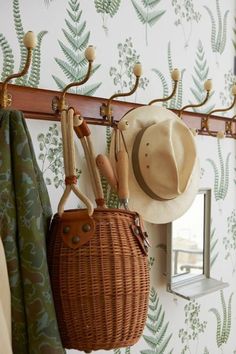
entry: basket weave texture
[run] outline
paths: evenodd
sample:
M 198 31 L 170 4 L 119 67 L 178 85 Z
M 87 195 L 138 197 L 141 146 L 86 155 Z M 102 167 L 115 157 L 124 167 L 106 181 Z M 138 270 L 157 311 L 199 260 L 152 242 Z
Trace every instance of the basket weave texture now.
M 132 230 L 137 214 L 122 209 L 95 209 L 93 216 L 95 223 L 95 235 L 78 249 L 73 249 L 64 243 L 61 233 L 61 218 L 56 214 L 52 222 L 48 238 L 48 262 L 56 311 L 62 342 L 65 348 L 82 350 L 88 352 L 93 350 L 118 348 L 130 346 L 136 343 L 142 334 L 145 325 L 148 305 L 149 285 L 149 273 L 147 257 Z M 80 209 L 73 213 L 79 215 Z M 64 212 L 68 215 L 73 211 Z

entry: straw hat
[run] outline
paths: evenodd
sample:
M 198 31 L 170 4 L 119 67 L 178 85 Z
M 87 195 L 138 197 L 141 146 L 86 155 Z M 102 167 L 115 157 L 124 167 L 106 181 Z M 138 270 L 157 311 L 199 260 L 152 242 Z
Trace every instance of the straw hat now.
M 147 221 L 153 223 L 167 223 L 176 219 L 185 213 L 192 203 L 198 191 L 199 179 L 199 166 L 197 155 L 195 140 L 189 129 L 178 116 L 171 111 L 162 107 L 150 106 L 143 106 L 130 111 L 121 119 L 128 122 L 128 129 L 124 130 L 123 132 L 129 156 L 129 208 L 138 212 Z M 115 167 L 114 148 L 115 139 L 113 135 L 110 152 L 111 162 Z

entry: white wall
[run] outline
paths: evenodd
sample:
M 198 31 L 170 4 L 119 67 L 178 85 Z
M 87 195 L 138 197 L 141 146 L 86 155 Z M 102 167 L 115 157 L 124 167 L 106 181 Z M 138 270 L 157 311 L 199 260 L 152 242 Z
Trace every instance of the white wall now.
M 183 105 L 197 100 L 193 94 L 202 95 L 199 90 L 206 78 L 213 78 L 214 93 L 209 103 L 204 108 L 227 106 L 231 101 L 230 90 L 233 78 L 233 66 L 234 48 L 232 44 L 235 12 L 235 1 L 211 0 L 188 1 L 172 0 L 161 1 L 148 12 L 164 10 L 166 11 L 152 27 L 147 24 L 147 44 L 145 38 L 145 26 L 138 18 L 131 0 L 123 0 L 114 18 L 106 14 L 107 34 L 102 27 L 102 15 L 97 13 L 94 1 L 73 0 L 73 4 L 79 4 L 82 11 L 80 23 L 86 20 L 86 28 L 83 34 L 90 31 L 89 43 L 96 46 L 96 63 L 101 64 L 91 79 L 90 84 L 102 84 L 93 94 L 97 96 L 108 97 L 114 92 L 121 88 L 119 84 L 115 85 L 110 74 L 111 66 L 118 70 L 119 51 L 117 47 L 119 43 L 124 44 L 127 38 L 131 38 L 132 54 L 138 55 L 143 65 L 144 75 L 149 81 L 143 82 L 144 89 L 140 88 L 137 94 L 129 99 L 145 103 L 154 98 L 162 96 L 163 87 L 156 70 L 163 74 L 163 80 L 170 89 L 171 85 L 169 67 L 170 63 L 184 72 L 182 81 L 183 93 L 178 92 L 178 100 L 172 106 L 179 108 Z M 236 169 L 235 140 L 225 139 L 219 141 L 215 138 L 196 136 L 202 172 L 201 187 L 208 187 L 213 189 L 212 208 L 212 219 L 213 241 L 218 240 L 212 254 L 217 256 L 212 268 L 212 276 L 229 282 L 230 286 L 221 293 L 216 292 L 191 302 L 175 297 L 166 291 L 165 265 L 166 259 L 165 250 L 157 246 L 166 242 L 166 226 L 147 225 L 152 245 L 149 256 L 154 262 L 151 271 L 152 295 L 156 294 L 164 316 L 163 326 L 169 323 L 161 344 L 171 336 L 166 349 L 162 351 L 151 348 L 149 340 L 143 336 L 138 343 L 130 349 L 131 353 L 169 353 L 180 354 L 189 353 L 194 354 L 219 353 L 232 354 L 236 352 L 236 342 L 234 336 L 236 328 L 235 272 L 236 262 L 236 219 L 235 215 L 236 185 Z M 42 0 L 35 1 L 19 0 L 22 21 L 25 31 L 31 29 L 38 33 L 43 30 L 48 31 L 41 42 L 41 63 L 33 63 L 40 74 L 40 82 L 35 81 L 33 85 L 43 88 L 58 89 L 52 74 L 66 83 L 70 82 L 56 62 L 55 57 L 67 61 L 67 69 L 72 68 L 59 45 L 58 40 L 73 50 L 61 29 L 66 29 L 65 18 L 70 21 L 67 12 L 72 1 L 52 1 L 48 7 Z M 13 50 L 14 57 L 12 63 L 18 71 L 20 57 L 19 46 L 14 26 L 12 3 L 1 1 L 0 32 L 4 34 Z M 223 296 L 228 307 L 230 294 L 233 294 L 231 311 L 232 320 L 231 327 L 225 338 L 217 332 L 216 312 L 220 315 L 221 331 L 223 323 Z M 182 25 L 175 26 L 176 17 L 173 3 L 192 5 L 199 18 L 198 23 L 193 19 L 188 21 L 181 17 Z M 46 134 L 51 123 L 45 123 L 34 121 L 28 121 L 37 157 L 40 153 L 37 137 L 41 133 Z M 45 178 L 51 178 L 51 185 L 48 185 L 52 205 L 55 211 L 63 187 L 56 188 L 53 179 L 57 176 L 49 169 L 44 172 Z M 219 19 L 215 10 L 218 2 L 222 19 L 227 11 L 226 41 L 224 46 L 223 32 L 217 44 L 219 51 L 213 52 L 213 45 L 219 31 Z M 215 173 L 218 169 L 220 181 L 224 176 L 229 178 L 229 184 L 223 200 L 223 196 L 216 200 L 217 192 L 214 188 Z M 96 151 L 101 152 L 106 149 L 105 128 L 93 127 Z M 86 191 L 85 183 L 87 176 L 82 150 L 78 147 L 80 159 L 79 166 L 82 170 L 80 183 Z M 211 11 L 216 23 L 216 36 L 211 36 L 212 25 L 208 10 Z M 159 333 L 152 333 L 146 327 L 144 335 L 157 338 Z M 123 86 L 130 79 L 125 73 L 122 77 Z M 229 153 L 229 172 L 227 177 L 226 160 Z M 0 69 L 2 67 L 4 57 L 0 50 Z M 145 9 L 141 0 L 134 1 L 143 9 Z M 185 15 L 191 17 L 190 11 L 183 8 Z M 127 55 L 123 55 L 120 60 L 127 61 Z M 115 353 L 130 353 L 123 349 Z M 216 168 L 215 172 L 210 161 L 214 161 Z M 187 44 L 184 35 L 190 36 Z M 186 321 L 191 312 L 192 318 Z M 75 199 L 72 204 L 78 205 Z M 40 159 L 38 165 L 43 166 Z M 222 191 L 223 185 L 218 187 Z

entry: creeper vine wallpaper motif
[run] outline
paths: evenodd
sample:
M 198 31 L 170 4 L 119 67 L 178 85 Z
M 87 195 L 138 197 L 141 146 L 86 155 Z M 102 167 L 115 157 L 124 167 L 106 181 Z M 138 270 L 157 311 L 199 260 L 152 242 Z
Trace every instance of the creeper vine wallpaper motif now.
M 207 105 L 203 106 L 200 112 L 206 113 L 215 108 L 228 106 L 232 101 L 231 88 L 235 81 L 234 64 L 236 36 L 236 0 L 57 0 L 34 1 L 20 0 L 8 0 L 0 3 L 0 73 L 2 81 L 10 74 L 21 69 L 26 55 L 22 40 L 25 32 L 31 30 L 35 31 L 38 40 L 29 74 L 13 83 L 20 85 L 59 90 L 72 81 L 76 81 L 84 76 L 87 64 L 84 55 L 84 49 L 91 44 L 96 47 L 96 57 L 91 78 L 87 84 L 75 92 L 79 94 L 92 95 L 108 98 L 115 92 L 127 92 L 134 83 L 132 68 L 137 61 L 143 64 L 143 72 L 139 89 L 129 100 L 146 104 L 155 98 L 168 96 L 172 90 L 171 73 L 176 66 L 180 71 L 181 77 L 176 96 L 164 106 L 178 109 L 189 103 L 197 103 L 205 98 L 204 83 L 210 77 L 213 81 L 213 89 Z M 149 253 L 151 280 L 148 315 L 144 332 L 139 342 L 133 347 L 117 349 L 108 353 L 121 354 L 236 354 L 235 332 L 236 328 L 236 271 L 236 204 L 236 172 L 235 140 L 196 136 L 199 157 L 202 173 L 199 187 L 212 189 L 211 233 L 211 277 L 228 282 L 229 287 L 191 301 L 185 300 L 166 291 L 166 228 L 162 225 L 146 225 L 152 247 Z M 48 188 L 52 206 L 55 211 L 64 187 L 64 180 L 60 124 L 27 120 L 35 151 Z M 110 128 L 92 127 L 91 129 L 97 154 L 109 151 L 111 135 Z M 91 197 L 85 161 L 81 147 L 77 143 L 76 147 L 79 187 Z M 103 179 L 102 184 L 109 207 L 117 207 L 118 203 L 116 196 Z M 79 200 L 71 198 L 68 207 L 77 207 Z M 76 350 L 67 350 L 71 354 L 77 354 Z M 232 117 L 235 113 L 231 110 L 227 116 Z M 101 350 L 99 354 L 107 353 Z

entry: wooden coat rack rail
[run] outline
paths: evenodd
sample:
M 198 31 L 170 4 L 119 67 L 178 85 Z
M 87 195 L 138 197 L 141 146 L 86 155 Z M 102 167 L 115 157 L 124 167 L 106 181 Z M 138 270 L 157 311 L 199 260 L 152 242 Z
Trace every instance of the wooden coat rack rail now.
M 9 84 L 8 87 L 8 91 L 12 98 L 11 109 L 19 110 L 23 112 L 25 117 L 27 118 L 52 121 L 59 121 L 60 117 L 59 113 L 53 110 L 53 103 L 61 96 L 61 92 L 57 91 L 20 86 Z M 107 102 L 107 98 L 93 97 L 67 93 L 66 100 L 68 105 L 74 107 L 86 120 L 89 124 L 102 125 L 109 125 L 109 122 L 100 115 L 100 107 Z M 219 131 L 225 132 L 225 136 L 231 138 L 236 138 L 236 120 L 234 119 L 211 115 L 209 121 L 209 130 L 212 136 L 216 136 Z M 198 113 L 184 111 L 182 115 L 182 119 L 191 129 L 198 130 L 200 135 L 210 135 L 207 131 L 202 129 L 206 115 Z M 135 103 L 120 101 L 113 101 L 112 104 L 113 114 L 114 120 L 118 121 L 131 109 L 136 108 L 143 105 Z M 173 110 L 174 112 L 178 114 L 178 110 Z

